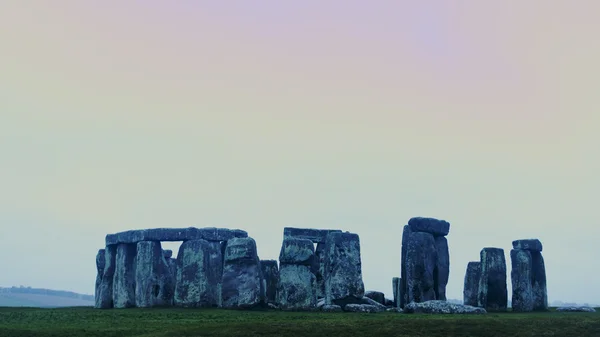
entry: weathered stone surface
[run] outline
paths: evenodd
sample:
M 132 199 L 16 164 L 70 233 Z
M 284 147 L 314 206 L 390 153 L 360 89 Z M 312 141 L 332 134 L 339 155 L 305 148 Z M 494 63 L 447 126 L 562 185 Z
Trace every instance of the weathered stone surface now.
M 400 295 L 401 291 L 400 288 L 401 283 L 400 278 L 396 277 L 392 278 L 393 298 L 393 306 L 396 307 L 400 307 Z
M 315 309 L 317 304 L 316 287 L 316 277 L 311 271 L 310 266 L 305 265 L 287 264 L 281 264 L 279 275 L 279 281 L 277 289 L 277 302 L 283 310 L 310 310 Z
M 480 252 L 481 264 L 481 274 L 478 292 L 478 307 L 484 308 L 488 311 L 505 311 L 507 308 L 508 296 L 507 298 L 506 264 L 504 250 L 499 248 L 485 248 Z
M 326 243 L 326 238 L 329 233 L 336 232 L 341 232 L 341 230 L 323 229 L 296 228 L 292 227 L 284 227 L 284 238 L 291 237 L 310 240 L 315 243 Z
M 542 243 L 537 239 L 523 239 L 519 240 L 512 241 L 513 249 L 519 249 L 533 251 L 537 252 L 541 252 L 543 248 Z
M 142 241 L 137 243 L 137 255 L 135 269 L 135 296 L 136 306 L 141 308 L 148 307 L 169 306 L 173 304 L 174 287 L 172 275 L 166 260 L 163 254 L 160 242 L 152 241 Z
M 380 304 L 385 305 L 386 303 L 386 301 L 384 293 L 377 291 L 369 291 L 365 292 L 364 296 L 373 300 Z
M 101 304 L 100 290 L 105 266 L 105 249 L 100 249 L 97 254 L 96 256 L 96 260 L 97 274 L 95 285 L 95 306 L 96 308 L 100 308 Z
M 264 300 L 260 296 L 265 292 L 262 288 L 262 273 L 254 239 L 248 237 L 246 238 L 234 238 L 228 241 L 225 252 L 222 282 L 222 305 L 226 308 L 250 308 L 258 305 Z
M 449 277 L 450 265 L 449 252 L 447 238 L 443 236 L 435 237 L 435 243 L 437 254 L 437 267 L 434 273 L 434 289 L 437 300 L 446 300 L 446 288 L 448 281 Z
M 385 306 L 388 307 L 393 307 L 395 306 L 394 301 L 395 300 L 391 299 L 386 298 L 385 301 Z
M 343 311 L 341 306 L 337 305 L 324 305 L 321 310 L 324 312 L 341 312 Z
M 118 244 L 116 251 L 116 262 L 113 283 L 113 299 L 115 308 L 126 308 L 135 307 L 136 303 L 135 298 L 135 288 L 136 284 L 135 279 L 135 260 L 137 252 L 136 244 Z
M 597 311 L 593 308 L 589 307 L 560 307 L 556 309 L 556 311 L 561 312 L 587 312 L 592 313 Z
M 359 301 L 362 303 L 354 303 L 357 304 L 364 304 L 374 306 L 378 308 L 382 311 L 384 311 L 386 308 L 384 304 L 382 304 L 379 302 L 368 297 L 364 297 Z
M 398 307 L 390 307 L 392 308 L 388 308 L 387 307 L 386 312 L 388 312 L 403 313 L 403 309 Z
M 277 288 L 279 281 L 279 270 L 278 265 L 276 260 L 262 260 L 260 261 L 263 278 L 263 287 L 265 290 L 265 300 L 269 303 L 276 303 Z
M 280 249 L 279 262 L 282 264 L 299 264 L 303 265 L 312 266 L 314 259 L 314 245 L 312 241 L 307 239 L 303 239 L 295 238 L 287 237 L 289 238 L 284 238 L 281 250 Z
M 169 270 L 174 281 L 175 283 L 177 276 L 177 259 L 173 258 L 169 258 L 167 259 L 166 259 L 169 269 Z
M 325 296 L 325 251 L 326 243 L 318 243 L 316 247 L 315 252 L 313 266 L 312 270 L 316 277 L 317 298 L 324 298 Z
M 518 249 L 517 250 L 513 249 L 510 254 L 512 267 L 511 271 L 512 291 L 512 310 L 515 312 L 529 312 L 533 311 L 534 303 L 532 265 L 532 257 L 530 251 Z
M 166 259 L 168 259 L 172 258 L 173 252 L 172 250 L 163 250 L 163 254 Z
M 534 303 L 533 308 L 534 311 L 544 311 L 548 310 L 547 289 L 546 276 L 545 265 L 543 257 L 540 252 L 536 251 L 531 251 L 532 261 L 532 281 L 533 299 Z
M 211 227 L 207 228 L 200 228 L 191 227 L 187 228 L 161 228 L 137 230 L 133 230 L 106 235 L 106 245 L 112 245 L 122 243 L 136 243 L 142 241 L 183 241 L 203 239 L 209 241 L 226 241 L 235 238 L 248 236 L 246 231 L 235 229 L 235 230 Z
M 376 313 L 383 312 L 385 309 L 372 305 L 364 304 L 349 304 L 345 306 L 344 306 L 343 310 L 347 312 L 369 313 Z
M 99 299 L 96 300 L 96 307 L 104 309 L 111 308 L 113 307 L 113 280 L 115 269 L 116 247 L 115 245 L 110 245 L 105 248 L 105 258 L 104 269 L 99 292 Z
M 432 218 L 418 217 L 414 217 L 409 220 L 408 225 L 412 232 L 424 232 L 429 233 L 436 236 L 445 236 L 449 234 L 450 224 L 446 221 Z
M 352 233 L 345 233 L 336 232 L 328 234 L 327 238 L 325 253 L 325 296 L 327 304 L 335 304 L 343 306 L 348 303 L 353 303 L 358 299 L 362 298 L 364 294 L 364 285 L 362 277 L 362 271 L 359 235 Z
M 184 307 L 216 307 L 220 305 L 221 280 L 223 272 L 223 260 L 221 246 L 220 242 L 211 242 L 204 240 L 191 240 L 185 242 L 180 246 L 177 259 L 177 265 L 176 282 L 174 298 L 174 305 Z
M 411 232 L 407 244 L 406 257 L 404 266 L 406 278 L 406 303 L 415 302 L 423 302 L 436 299 L 435 285 L 435 271 L 437 267 L 437 250 L 434 237 L 432 234 L 424 232 Z
M 412 232 L 409 227 L 410 226 L 406 225 L 403 227 L 403 231 L 401 247 L 401 276 L 399 280 L 399 289 L 398 293 L 399 301 L 399 306 L 403 308 L 408 302 L 407 285 L 406 279 L 407 253 L 408 243 L 410 239 L 410 235 Z
M 418 303 L 412 302 L 406 305 L 404 309 L 404 313 L 412 313 L 435 314 L 485 314 L 486 310 L 482 308 L 466 305 L 455 304 L 444 301 L 438 300 L 429 301 Z
M 464 305 L 477 306 L 478 304 L 479 283 L 481 276 L 481 262 L 468 262 L 467 269 L 465 275 L 464 282 L 463 299 Z

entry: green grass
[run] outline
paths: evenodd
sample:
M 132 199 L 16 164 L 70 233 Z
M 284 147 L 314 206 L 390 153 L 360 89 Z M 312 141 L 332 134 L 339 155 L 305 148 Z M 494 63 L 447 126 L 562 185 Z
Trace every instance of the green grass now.
M 40 309 L 35 308 L 0 308 L 0 336 L 208 336 L 433 336 L 600 336 L 600 313 L 562 313 L 554 312 L 525 314 L 505 313 L 469 316 L 455 315 L 413 315 L 393 313 L 368 314 L 346 313 L 310 313 L 267 311 L 236 311 L 212 309 L 136 309 L 102 310 L 83 308 Z

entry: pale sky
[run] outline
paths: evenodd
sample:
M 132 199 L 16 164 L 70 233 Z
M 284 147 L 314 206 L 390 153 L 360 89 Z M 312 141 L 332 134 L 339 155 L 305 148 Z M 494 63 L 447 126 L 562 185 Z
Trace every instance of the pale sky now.
M 437 217 L 451 222 L 449 298 L 461 299 L 467 262 L 479 260 L 479 251 L 486 246 L 505 248 L 509 289 L 511 240 L 536 236 L 543 242 L 550 300 L 600 303 L 597 282 L 600 278 L 598 198 L 600 163 L 600 93 L 600 1 L 251 1 L 39 1 L 5 0 L 0 3 L 0 262 L 0 286 L 21 285 L 93 293 L 96 251 L 104 246 L 104 235 L 133 228 L 211 226 L 244 229 L 256 240 L 261 259 L 277 259 L 285 226 L 343 229 L 360 234 L 364 282 L 368 290 L 380 290 L 392 297 L 392 277 L 399 276 L 402 226 L 413 216 Z

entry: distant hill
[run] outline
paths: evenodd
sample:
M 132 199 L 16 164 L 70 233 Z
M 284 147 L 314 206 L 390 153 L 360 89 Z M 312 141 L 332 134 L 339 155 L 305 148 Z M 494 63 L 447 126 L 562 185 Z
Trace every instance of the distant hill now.
M 60 307 L 83 306 L 94 306 L 94 296 L 65 291 L 26 287 L 16 287 L 4 288 L 0 287 L 0 307 L 32 307 L 53 308 Z

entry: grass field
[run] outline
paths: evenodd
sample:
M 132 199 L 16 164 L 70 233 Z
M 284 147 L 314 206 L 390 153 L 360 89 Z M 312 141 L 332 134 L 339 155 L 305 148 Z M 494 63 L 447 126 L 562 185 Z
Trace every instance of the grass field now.
M 212 309 L 139 309 L 99 310 L 88 308 L 39 309 L 35 308 L 0 308 L 0 336 L 137 336 L 600 336 L 600 313 L 561 313 L 555 312 L 526 314 L 506 313 L 469 316 L 453 315 L 415 315 L 392 313 L 366 314 L 350 313 L 311 313 L 264 311 L 235 311 Z

